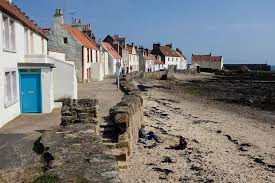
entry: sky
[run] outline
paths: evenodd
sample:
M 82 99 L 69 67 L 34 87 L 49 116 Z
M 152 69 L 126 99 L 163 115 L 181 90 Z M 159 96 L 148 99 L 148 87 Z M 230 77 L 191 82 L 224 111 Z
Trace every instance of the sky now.
M 225 63 L 267 63 L 275 66 L 275 0 L 13 0 L 13 2 L 29 15 L 40 27 L 51 27 L 53 20 L 53 16 L 56 8 L 62 8 L 67 23 L 71 23 L 72 17 L 77 18 L 81 18 L 85 24 L 91 23 L 97 38 L 102 40 L 109 34 L 116 34 L 127 37 L 128 42 L 133 42 L 137 45 L 142 45 L 151 49 L 154 42 L 161 42 L 162 44 L 173 43 L 173 47 L 182 49 L 190 62 L 192 54 L 207 54 L 211 52 L 214 55 L 223 55 Z

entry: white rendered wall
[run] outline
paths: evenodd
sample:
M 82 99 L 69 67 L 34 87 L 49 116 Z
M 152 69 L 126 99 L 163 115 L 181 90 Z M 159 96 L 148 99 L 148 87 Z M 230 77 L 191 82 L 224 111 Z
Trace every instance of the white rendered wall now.
M 0 28 L 1 32 L 0 37 L 0 127 L 4 126 L 7 123 L 17 117 L 20 113 L 20 109 L 19 88 L 19 80 L 17 64 L 19 61 L 24 59 L 24 52 L 23 54 L 24 48 L 24 37 L 19 36 L 22 32 L 25 33 L 21 30 L 24 30 L 22 25 L 15 21 L 16 46 L 16 48 L 15 52 L 7 52 L 3 50 L 3 44 L 2 24 L 3 26 L 2 19 L 2 13 L 0 10 Z M 18 93 L 17 96 L 18 100 L 12 105 L 8 107 L 4 107 L 5 101 L 5 72 L 7 72 L 8 71 L 16 71 L 17 73 L 17 89 Z
M 53 79 L 53 74 L 51 69 L 49 68 L 41 68 L 41 73 L 42 97 L 42 113 L 51 113 L 54 107 L 54 96 Z
M 102 81 L 104 78 L 104 63 L 92 63 L 91 66 L 91 72 L 93 73 L 92 76 L 92 80 L 95 81 Z
M 104 66 L 104 73 L 105 77 L 107 75 L 109 75 L 109 71 L 108 58 L 108 52 L 103 52 Z
M 49 51 L 49 56 L 59 60 L 65 61 L 65 54 L 63 53 Z
M 53 69 L 53 76 L 54 96 L 54 101 L 66 98 L 77 99 L 77 83 L 75 67 L 74 62 L 70 62 L 68 61 L 64 62 L 61 60 L 49 57 L 49 60 L 54 64 L 56 68 Z

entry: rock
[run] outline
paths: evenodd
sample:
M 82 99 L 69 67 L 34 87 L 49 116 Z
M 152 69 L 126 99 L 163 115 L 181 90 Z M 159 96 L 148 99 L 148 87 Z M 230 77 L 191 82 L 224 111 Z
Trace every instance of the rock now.
M 222 131 L 220 130 L 215 131 L 218 133 L 222 133 Z
M 163 173 L 162 172 L 159 176 L 159 179 L 164 180 L 166 180 L 168 176 L 167 174 Z
M 184 183 L 190 179 L 188 176 L 181 176 L 179 179 L 179 181 L 184 182 Z
M 175 163 L 178 161 L 174 158 L 173 158 L 165 156 L 161 162 L 164 163 Z

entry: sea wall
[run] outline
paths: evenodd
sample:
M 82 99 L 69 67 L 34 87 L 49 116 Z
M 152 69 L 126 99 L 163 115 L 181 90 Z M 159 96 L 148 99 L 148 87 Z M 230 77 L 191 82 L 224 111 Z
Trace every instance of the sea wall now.
M 129 81 L 131 81 L 139 79 L 152 79 L 163 80 L 167 78 L 167 71 L 163 71 L 151 72 L 144 72 L 137 71 L 129 73 L 126 76 L 126 80 Z
M 114 122 L 117 135 L 117 144 L 115 148 L 120 150 L 119 161 L 126 161 L 127 163 L 127 158 L 131 155 L 134 144 L 138 141 L 138 132 L 141 126 L 144 122 L 144 116 L 143 99 L 140 92 L 136 86 L 132 82 L 125 78 L 120 82 L 121 89 L 125 94 L 121 102 L 117 104 L 117 105 L 110 109 L 110 119 Z

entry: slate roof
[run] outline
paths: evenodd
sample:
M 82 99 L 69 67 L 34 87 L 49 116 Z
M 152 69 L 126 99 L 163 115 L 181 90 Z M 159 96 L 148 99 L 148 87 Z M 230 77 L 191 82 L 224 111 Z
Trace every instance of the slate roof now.
M 115 51 L 113 47 L 108 43 L 106 42 L 102 42 L 102 44 L 105 48 L 112 56 L 113 58 L 117 59 L 121 59 L 122 57 L 116 52 L 118 51 Z
M 192 55 L 192 61 L 201 61 L 210 62 L 208 61 L 217 62 L 221 62 L 222 58 L 222 56 L 213 56 L 210 54 L 208 55 Z
M 93 49 L 97 49 L 97 47 L 95 43 L 87 37 L 79 30 L 78 29 L 71 26 L 67 24 L 64 24 L 64 27 L 79 41 L 80 41 L 81 44 L 88 48 Z
M 0 9 L 7 14 L 18 21 L 22 23 L 22 24 L 30 29 L 41 36 L 47 39 L 46 35 L 45 35 L 39 27 L 31 20 L 30 19 L 24 12 L 19 9 L 16 5 L 12 4 L 5 0 L 0 0 Z

